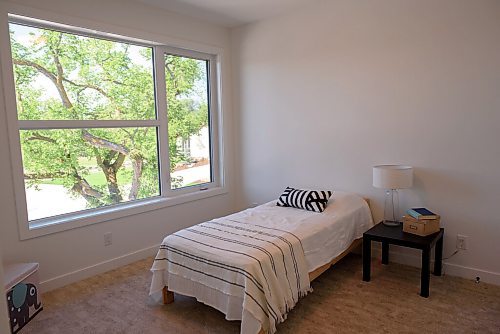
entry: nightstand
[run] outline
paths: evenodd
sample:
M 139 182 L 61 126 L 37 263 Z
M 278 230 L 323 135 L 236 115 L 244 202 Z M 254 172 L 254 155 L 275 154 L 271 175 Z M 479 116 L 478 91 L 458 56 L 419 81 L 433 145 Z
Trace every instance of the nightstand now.
M 391 244 L 418 249 L 422 250 L 421 263 L 422 261 L 421 276 L 421 290 L 420 295 L 423 297 L 429 297 L 430 267 L 430 257 L 431 249 L 435 246 L 434 276 L 441 276 L 443 243 L 444 229 L 442 228 L 436 233 L 426 236 L 420 236 L 403 232 L 401 223 L 399 226 L 389 226 L 379 223 L 363 234 L 363 281 L 370 281 L 371 261 L 371 241 L 377 241 L 382 243 L 382 264 L 389 264 L 389 244 Z

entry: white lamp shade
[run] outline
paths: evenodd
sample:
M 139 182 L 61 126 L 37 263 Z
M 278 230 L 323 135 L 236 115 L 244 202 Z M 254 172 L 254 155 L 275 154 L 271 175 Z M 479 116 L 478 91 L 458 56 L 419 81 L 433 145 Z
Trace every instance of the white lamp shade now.
M 413 183 L 413 169 L 411 166 L 393 165 L 379 165 L 373 167 L 373 186 L 377 188 L 390 189 L 397 189 L 410 188 Z

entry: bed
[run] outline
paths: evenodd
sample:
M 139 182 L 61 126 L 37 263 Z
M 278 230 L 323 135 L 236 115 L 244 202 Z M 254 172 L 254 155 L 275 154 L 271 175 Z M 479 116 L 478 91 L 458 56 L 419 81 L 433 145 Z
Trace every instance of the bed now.
M 353 193 L 334 191 L 324 212 L 319 213 L 287 207 L 278 207 L 274 201 L 227 216 L 206 222 L 184 229 L 166 237 L 163 241 L 151 269 L 153 276 L 149 295 L 165 304 L 173 302 L 175 293 L 194 297 L 199 301 L 217 309 L 225 314 L 227 320 L 241 320 L 241 334 L 275 333 L 277 324 L 285 320 L 288 312 L 294 307 L 298 300 L 312 291 L 309 283 L 360 244 L 363 233 L 374 225 L 367 201 Z

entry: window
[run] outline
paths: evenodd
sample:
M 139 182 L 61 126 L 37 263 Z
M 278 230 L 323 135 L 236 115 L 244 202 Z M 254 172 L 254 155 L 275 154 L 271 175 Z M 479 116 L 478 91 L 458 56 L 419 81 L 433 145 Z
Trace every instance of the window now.
M 17 109 L 18 138 L 20 143 L 26 206 L 23 210 L 31 228 L 79 217 L 84 213 L 92 214 L 109 207 L 126 209 L 128 203 L 170 198 L 220 186 L 216 127 L 217 89 L 215 56 L 198 52 L 174 49 L 168 47 L 97 34 L 18 17 L 11 17 L 9 28 Z
M 210 126 L 209 107 L 209 60 L 193 58 L 171 54 L 165 54 L 165 59 L 168 114 L 168 121 L 171 164 L 171 189 L 175 189 L 208 183 L 212 181 L 210 142 L 209 130 Z

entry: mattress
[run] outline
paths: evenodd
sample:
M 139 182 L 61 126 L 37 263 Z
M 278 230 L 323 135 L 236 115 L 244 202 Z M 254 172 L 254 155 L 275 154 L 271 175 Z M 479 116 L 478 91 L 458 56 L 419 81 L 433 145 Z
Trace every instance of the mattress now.
M 324 213 L 318 213 L 292 208 L 276 207 L 276 201 L 272 201 L 257 207 L 245 210 L 226 217 L 238 220 L 244 220 L 250 222 L 265 222 L 266 226 L 281 228 L 285 226 L 301 239 L 309 271 L 310 272 L 330 262 L 348 248 L 354 240 L 362 237 L 363 233 L 373 226 L 373 222 L 370 210 L 365 200 L 359 196 L 350 192 L 335 191 L 329 201 Z

